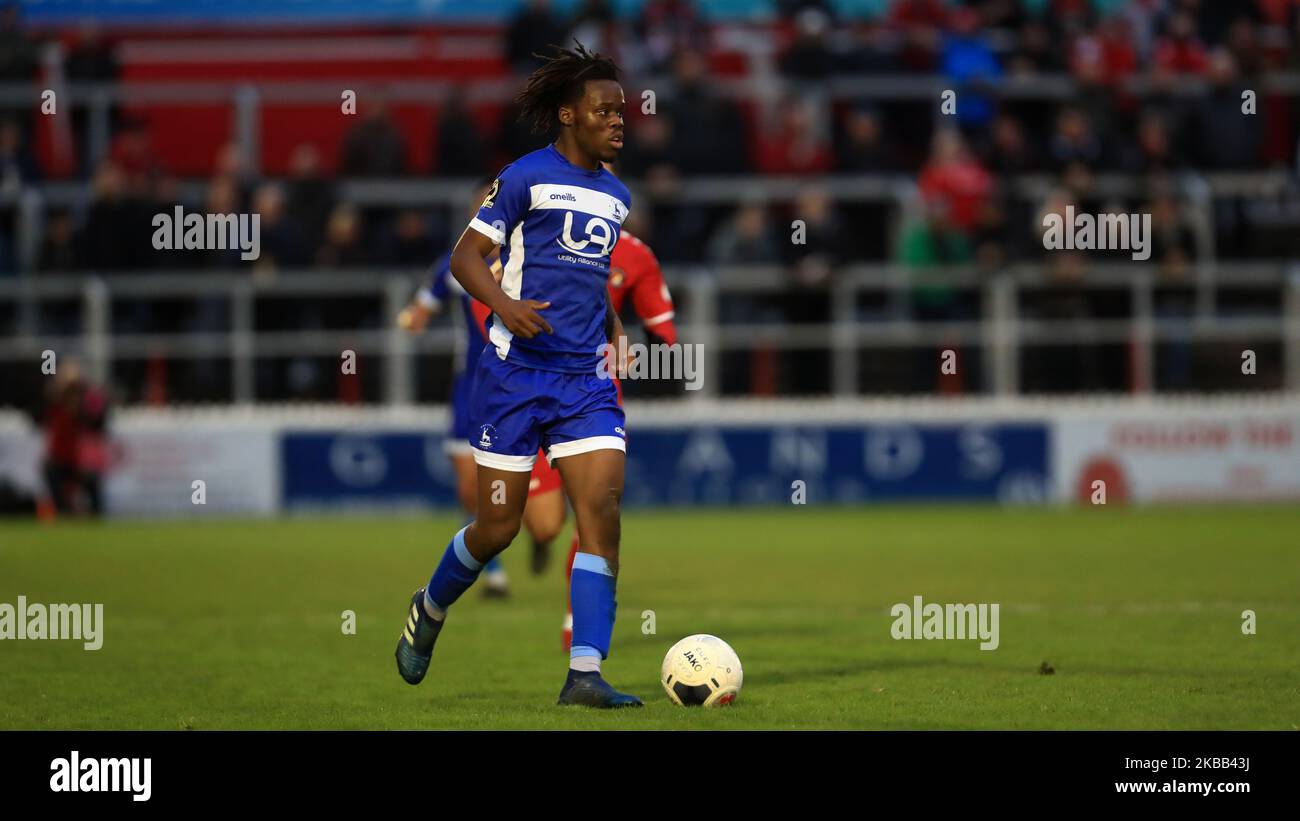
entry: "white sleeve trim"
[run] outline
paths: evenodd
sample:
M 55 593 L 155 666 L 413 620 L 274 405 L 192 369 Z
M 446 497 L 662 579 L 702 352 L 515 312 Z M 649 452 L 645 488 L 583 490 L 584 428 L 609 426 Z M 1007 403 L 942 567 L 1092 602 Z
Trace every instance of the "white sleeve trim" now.
M 644 319 L 643 318 L 642 323 L 646 327 L 658 324 L 673 319 L 675 315 L 675 311 L 671 310 L 653 317 Z
M 493 240 L 498 245 L 504 245 L 506 236 L 504 232 L 489 224 L 475 217 L 468 226 L 472 228 Z

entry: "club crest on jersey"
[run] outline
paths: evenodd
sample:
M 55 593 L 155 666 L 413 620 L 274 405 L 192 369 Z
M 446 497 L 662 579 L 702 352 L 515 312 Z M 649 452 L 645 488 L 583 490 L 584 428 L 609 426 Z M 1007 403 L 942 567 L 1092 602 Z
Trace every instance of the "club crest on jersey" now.
M 496 196 L 499 192 L 501 182 L 499 177 L 492 184 L 490 189 L 481 206 L 481 208 L 490 208 L 494 205 Z
M 611 267 L 611 271 L 609 279 L 609 287 L 618 288 L 622 287 L 625 281 L 625 272 L 621 269 Z
M 573 239 L 573 211 L 566 211 L 563 230 L 557 242 L 566 250 L 578 255 L 590 258 L 600 258 L 608 255 L 616 241 L 616 233 L 612 231 L 606 221 L 598 217 L 592 217 L 587 223 L 585 229 L 587 239 Z M 593 251 L 585 250 L 589 245 L 600 249 Z

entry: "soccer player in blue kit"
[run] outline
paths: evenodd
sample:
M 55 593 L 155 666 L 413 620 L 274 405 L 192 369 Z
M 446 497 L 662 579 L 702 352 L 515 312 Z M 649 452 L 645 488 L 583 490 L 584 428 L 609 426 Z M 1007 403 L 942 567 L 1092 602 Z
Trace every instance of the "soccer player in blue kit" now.
M 464 333 L 456 350 L 455 374 L 450 395 L 451 429 L 444 445 L 455 472 L 457 497 L 472 521 L 477 505 L 477 467 L 470 442 L 473 428 L 470 411 L 474 372 L 478 357 L 488 343 L 487 322 L 491 314 L 488 308 L 465 293 L 450 273 L 450 255 L 448 251 L 431 266 L 429 279 L 397 317 L 399 327 L 415 335 L 423 333 L 432 317 L 440 313 L 454 297 L 460 303 Z M 567 514 L 559 473 L 543 460 L 534 466 L 530 481 L 529 497 L 522 522 L 532 541 L 532 572 L 536 575 L 543 573 L 550 557 L 550 544 L 563 527 Z M 485 597 L 505 597 L 509 595 L 509 582 L 498 555 L 484 566 L 479 586 Z M 475 216 L 493 181 L 489 179 L 476 186 L 468 216 Z M 500 262 L 495 253 L 489 259 L 494 277 L 499 281 L 501 272 Z
M 603 346 L 622 332 L 608 300 L 609 258 L 630 208 L 630 192 L 601 163 L 614 161 L 623 146 L 624 98 L 615 62 L 578 44 L 575 49 L 560 49 L 532 74 L 518 98 L 522 118 L 540 133 L 559 133 L 554 143 L 505 166 L 451 254 L 451 273 L 467 292 L 492 310 L 489 341 L 477 363 L 471 405 L 478 499 L 476 519 L 453 536 L 427 586 L 413 595 L 405 627 L 395 653 L 400 674 L 411 685 L 423 680 L 449 607 L 473 584 L 484 564 L 510 545 L 520 528 L 532 467 L 540 445 L 558 470 L 584 542 L 576 556 L 570 582 L 574 621 L 569 670 L 558 703 L 607 708 L 642 705 L 637 697 L 614 690 L 601 676 L 601 662 L 608 657 L 614 621 L 625 457 L 624 417 L 613 382 L 601 367 Z M 484 258 L 499 245 L 502 276 L 499 286 Z

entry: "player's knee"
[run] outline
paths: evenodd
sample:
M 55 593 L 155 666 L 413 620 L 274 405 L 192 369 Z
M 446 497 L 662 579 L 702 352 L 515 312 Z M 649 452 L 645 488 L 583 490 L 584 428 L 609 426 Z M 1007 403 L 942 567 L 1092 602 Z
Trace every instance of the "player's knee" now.
M 621 491 L 616 488 L 610 488 L 608 492 L 575 504 L 575 508 L 578 512 L 579 521 L 586 520 L 593 522 L 599 531 L 605 534 L 617 533 L 621 516 Z
M 519 532 L 521 522 L 519 515 L 513 515 L 506 511 L 496 510 L 482 511 L 476 521 L 476 533 L 478 542 L 495 554 L 509 546 Z
M 621 516 L 621 499 L 622 491 L 618 488 L 609 488 L 606 494 L 602 497 L 600 506 L 597 513 L 605 522 L 613 524 L 616 528 Z
M 604 515 L 617 514 L 621 502 L 622 488 L 611 486 L 599 491 L 593 490 L 584 492 L 581 498 L 577 498 L 572 500 L 575 507 Z

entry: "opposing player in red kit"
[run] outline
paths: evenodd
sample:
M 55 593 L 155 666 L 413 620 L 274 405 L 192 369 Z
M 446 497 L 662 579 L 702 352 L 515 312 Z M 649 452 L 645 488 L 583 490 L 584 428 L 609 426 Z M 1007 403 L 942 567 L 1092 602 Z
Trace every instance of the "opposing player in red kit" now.
M 674 307 L 658 262 L 650 248 L 638 238 L 623 230 L 611 256 L 608 289 L 613 310 L 617 315 L 629 299 L 651 342 L 673 345 L 677 343 L 677 332 L 673 321 Z M 572 611 L 570 606 L 564 620 L 562 630 L 562 646 L 567 653 L 572 637 Z M 580 544 L 576 527 L 566 565 L 566 579 L 571 577 L 572 565 Z M 622 401 L 621 384 L 616 380 L 620 405 Z

